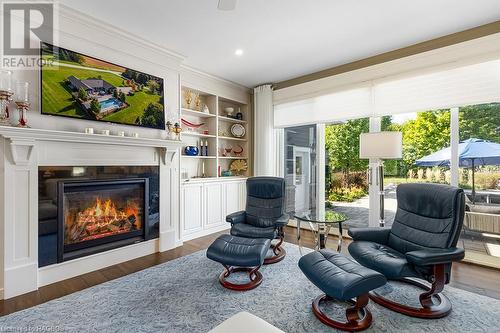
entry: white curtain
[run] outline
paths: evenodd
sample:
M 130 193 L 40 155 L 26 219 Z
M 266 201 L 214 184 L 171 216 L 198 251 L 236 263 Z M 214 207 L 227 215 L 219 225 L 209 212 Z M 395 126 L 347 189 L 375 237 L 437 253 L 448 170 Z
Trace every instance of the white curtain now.
M 395 114 L 421 111 L 500 101 L 500 59 L 446 70 L 441 70 L 430 73 L 412 75 L 408 74 L 405 78 L 395 78 L 387 77 L 378 81 L 363 82 L 354 87 L 317 97 L 275 106 L 274 124 L 277 128 L 316 123 L 327 123 L 336 121 L 363 117 L 391 115 Z
M 254 108 L 255 115 L 254 138 L 254 172 L 255 176 L 273 176 L 275 169 L 275 139 L 273 123 L 274 115 L 272 85 L 263 85 L 254 88 Z

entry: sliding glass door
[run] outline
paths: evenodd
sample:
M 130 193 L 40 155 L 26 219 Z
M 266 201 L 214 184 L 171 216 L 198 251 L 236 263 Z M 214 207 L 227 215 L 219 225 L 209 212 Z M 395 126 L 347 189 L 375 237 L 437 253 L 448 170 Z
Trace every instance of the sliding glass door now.
M 334 124 L 325 125 L 325 167 L 326 167 L 324 188 L 326 201 L 325 206 L 326 211 L 332 211 L 346 214 L 349 220 L 345 227 L 359 227 L 368 226 L 369 214 L 369 206 L 367 172 L 368 165 L 368 161 L 359 158 L 359 138 L 360 134 L 369 132 L 369 118 L 360 118 Z
M 318 189 L 318 170 L 317 147 L 317 125 L 310 125 L 306 126 L 290 127 L 284 129 L 284 147 L 283 152 L 284 176 L 286 183 L 286 211 L 291 215 L 302 212 L 313 211 L 317 209 Z

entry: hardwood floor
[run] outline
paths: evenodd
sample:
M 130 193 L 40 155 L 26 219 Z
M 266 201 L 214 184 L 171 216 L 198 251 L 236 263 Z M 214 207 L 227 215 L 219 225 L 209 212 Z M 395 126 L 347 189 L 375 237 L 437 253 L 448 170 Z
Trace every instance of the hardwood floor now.
M 207 248 L 216 237 L 227 232 L 227 231 L 185 242 L 183 246 L 161 253 L 156 253 L 93 272 L 45 286 L 36 291 L 6 300 L 0 301 L 0 312 L 1 316 L 37 305 L 90 287 L 108 281 L 184 256 Z M 500 275 L 500 270 L 464 263 L 455 263 L 453 266 L 451 286 L 500 299 L 500 286 L 498 282 Z M 310 231 L 302 231 L 300 245 L 306 247 L 313 247 L 313 237 Z M 291 227 L 287 227 L 285 233 L 286 242 L 297 244 L 296 229 Z M 336 237 L 330 237 L 328 241 L 329 247 L 336 248 Z M 347 251 L 348 240 L 344 240 L 342 252 Z

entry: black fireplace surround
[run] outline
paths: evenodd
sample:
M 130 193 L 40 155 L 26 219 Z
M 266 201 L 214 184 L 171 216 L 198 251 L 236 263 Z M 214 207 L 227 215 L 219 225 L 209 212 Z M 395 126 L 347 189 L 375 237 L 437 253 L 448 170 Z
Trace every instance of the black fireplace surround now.
M 103 167 L 39 167 L 39 267 L 61 262 L 101 252 L 158 237 L 159 231 L 159 168 L 151 166 L 137 166 L 115 167 L 107 166 Z

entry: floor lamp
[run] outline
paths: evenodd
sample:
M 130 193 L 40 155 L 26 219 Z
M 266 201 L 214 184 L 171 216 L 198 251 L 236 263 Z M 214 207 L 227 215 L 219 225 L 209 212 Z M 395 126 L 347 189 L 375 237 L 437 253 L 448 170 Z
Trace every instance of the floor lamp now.
M 385 227 L 384 204 L 384 197 L 385 193 L 384 188 L 384 182 L 383 159 L 401 159 L 402 155 L 402 132 L 388 132 L 362 133 L 360 136 L 360 146 L 359 155 L 360 159 L 378 159 L 378 165 L 376 171 L 376 183 L 379 187 L 379 198 L 380 202 L 379 215 L 379 223 L 380 227 Z M 372 168 L 370 167 L 368 175 L 368 181 L 371 185 L 373 172 Z

